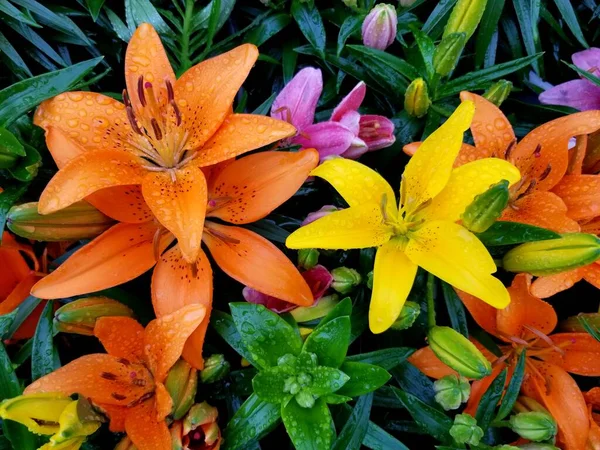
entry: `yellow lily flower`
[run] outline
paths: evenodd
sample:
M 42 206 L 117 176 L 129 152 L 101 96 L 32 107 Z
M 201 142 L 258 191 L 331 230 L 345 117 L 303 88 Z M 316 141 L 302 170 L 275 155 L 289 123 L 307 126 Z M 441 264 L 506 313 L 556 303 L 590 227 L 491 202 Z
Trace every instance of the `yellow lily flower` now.
M 426 139 L 405 168 L 401 184 L 399 206 L 396 207 L 394 191 L 384 178 L 371 169 L 357 162 L 340 158 L 328 160 L 310 173 L 326 180 L 339 192 L 349 205 L 347 209 L 332 213 L 295 231 L 287 238 L 286 245 L 290 248 L 352 249 L 378 247 L 375 260 L 373 289 L 369 314 L 370 329 L 374 333 L 380 333 L 388 329 L 398 317 L 411 289 L 419 266 L 462 291 L 467 292 L 500 309 L 508 305 L 510 298 L 505 286 L 492 275 L 497 268 L 487 250 L 477 237 L 457 222 L 466 208 L 476 196 L 484 192 L 492 185 L 504 179 L 514 185 L 520 178 L 519 170 L 509 162 L 496 158 L 481 159 L 453 169 L 453 163 L 461 147 L 464 131 L 469 128 L 475 109 L 474 102 L 463 102 L 443 125 Z

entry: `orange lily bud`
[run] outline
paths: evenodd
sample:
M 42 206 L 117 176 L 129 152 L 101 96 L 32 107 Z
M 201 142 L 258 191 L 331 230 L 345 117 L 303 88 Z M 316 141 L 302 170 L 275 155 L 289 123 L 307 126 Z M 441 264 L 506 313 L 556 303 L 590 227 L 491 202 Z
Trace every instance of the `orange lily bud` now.
M 94 327 L 97 319 L 101 317 L 114 316 L 121 316 L 134 317 L 133 311 L 125 305 L 115 300 L 105 297 L 90 297 L 76 300 L 68 303 L 64 305 L 55 312 L 54 321 L 54 326 L 57 331 L 91 336 L 94 335 Z

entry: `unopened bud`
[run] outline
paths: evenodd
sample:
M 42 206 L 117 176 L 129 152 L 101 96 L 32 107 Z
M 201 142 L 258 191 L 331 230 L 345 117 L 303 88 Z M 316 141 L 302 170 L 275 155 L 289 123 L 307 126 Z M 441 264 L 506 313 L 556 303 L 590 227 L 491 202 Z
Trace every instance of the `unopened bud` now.
M 468 380 L 462 376 L 458 375 L 448 375 L 434 382 L 435 399 L 437 403 L 441 405 L 445 411 L 458 409 L 462 403 L 464 403 L 469 399 L 470 393 L 470 385 Z
M 12 133 L 4 128 L 0 128 L 0 169 L 9 169 L 15 166 L 16 163 L 19 158 L 26 156 L 26 153 L 24 147 Z
M 205 402 L 193 405 L 186 416 L 183 422 L 183 436 L 194 437 L 190 434 L 195 432 L 195 430 L 201 429 L 204 436 L 204 443 L 209 449 L 220 441 L 220 431 L 217 424 L 218 414 L 218 409 Z
M 509 81 L 505 80 L 500 80 L 492 85 L 482 96 L 498 107 L 507 99 L 511 92 L 513 84 Z
M 115 223 L 112 219 L 106 216 L 87 202 L 78 202 L 59 211 L 46 215 L 38 214 L 38 202 L 32 202 L 12 207 L 7 214 L 7 226 L 13 233 L 24 238 L 42 241 L 62 241 L 86 239 L 94 238 L 102 233 Z
M 165 382 L 165 386 L 171 397 L 173 405 L 173 410 L 172 414 L 174 419 L 177 420 L 181 418 L 185 415 L 192 405 L 196 394 L 198 381 L 197 370 L 184 360 L 180 358 L 170 370 Z
M 366 285 L 371 291 L 373 288 L 373 284 L 374 276 L 373 271 L 371 271 L 367 274 L 367 278 Z
M 411 115 L 420 118 L 427 114 L 427 112 L 431 104 L 431 101 L 428 94 L 428 90 L 426 82 L 421 78 L 416 78 L 411 83 L 406 90 L 404 101 L 404 109 Z
M 410 301 L 406 301 L 402 309 L 398 318 L 391 326 L 392 329 L 399 330 L 404 330 L 409 328 L 413 325 L 420 313 L 420 306 L 418 303 Z
M 101 317 L 114 316 L 121 316 L 134 317 L 133 311 L 125 305 L 115 300 L 105 297 L 90 297 L 76 300 L 68 303 L 56 310 L 54 318 L 54 328 L 59 332 L 64 332 L 92 336 L 94 335 L 94 327 L 97 319 Z
M 300 249 L 298 252 L 298 266 L 305 269 L 305 270 L 309 270 L 316 266 L 318 262 L 320 254 L 317 249 L 308 248 L 306 249 Z
M 339 298 L 337 294 L 322 297 L 314 306 L 296 308 L 290 311 L 290 313 L 295 320 L 299 323 L 307 322 L 324 317 L 339 303 Z
M 430 329 L 428 335 L 429 347 L 442 362 L 462 375 L 468 378 L 480 379 L 492 373 L 491 364 L 477 348 L 474 344 L 461 334 L 449 327 L 439 326 L 435 326 Z
M 34 394 L 21 395 L 10 399 L 5 400 L 0 403 L 0 417 L 4 420 L 11 420 L 20 423 L 28 428 L 31 432 L 41 435 L 51 435 L 59 431 L 59 419 L 62 412 L 73 400 L 69 397 L 65 395 L 57 393 L 40 393 Z
M 361 275 L 355 270 L 350 268 L 344 267 L 339 267 L 332 270 L 330 274 L 334 277 L 331 286 L 334 290 L 342 294 L 346 294 L 350 292 L 357 286 L 361 283 L 362 279 Z
M 368 47 L 377 49 L 384 50 L 394 42 L 397 31 L 397 14 L 395 9 L 392 5 L 386 4 L 378 4 L 371 10 L 364 20 L 362 26 L 362 34 L 363 44 Z
M 468 205 L 461 217 L 463 225 L 472 232 L 477 233 L 483 232 L 493 225 L 500 216 L 508 204 L 510 196 L 508 181 L 503 180 L 491 186 L 487 191 L 476 196 L 472 203 Z
M 213 354 L 205 360 L 205 364 L 204 368 L 200 373 L 200 379 L 203 384 L 209 384 L 218 381 L 224 377 L 229 373 L 230 369 L 230 365 L 229 363 L 222 354 Z
M 468 414 L 457 414 L 454 419 L 454 423 L 449 431 L 450 434 L 455 441 L 460 444 L 468 444 L 474 446 L 478 445 L 484 434 L 483 430 L 477 425 L 477 420 Z
M 521 413 L 511 416 L 509 421 L 511 429 L 520 436 L 525 439 L 538 442 L 552 439 L 556 435 L 557 429 L 556 423 L 550 414 L 542 412 L 534 411 L 530 412 Z
M 476 29 L 482 17 L 486 6 L 487 0 L 458 0 L 458 1 L 452 11 L 445 28 L 443 36 L 444 38 L 453 33 L 465 33 L 467 42 Z
M 563 235 L 559 238 L 521 244 L 507 253 L 504 257 L 502 263 L 505 270 L 519 273 L 523 272 L 538 276 L 550 275 L 570 270 L 590 264 L 600 258 L 600 239 L 593 235 L 582 233 L 571 233 Z
M 125 436 L 118 442 L 119 443 L 115 446 L 114 450 L 137 450 L 137 448 L 133 443 L 129 437 Z
M 441 76 L 446 76 L 452 72 L 458 63 L 466 42 L 466 33 L 451 33 L 444 37 L 434 52 L 433 61 L 433 65 L 435 72 Z

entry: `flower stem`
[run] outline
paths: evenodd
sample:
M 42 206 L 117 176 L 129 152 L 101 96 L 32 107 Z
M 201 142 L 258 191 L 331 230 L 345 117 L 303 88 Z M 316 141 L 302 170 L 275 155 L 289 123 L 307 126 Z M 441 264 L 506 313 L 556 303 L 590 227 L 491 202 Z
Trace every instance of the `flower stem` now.
M 191 67 L 190 54 L 189 55 L 190 32 L 190 28 L 192 23 L 194 6 L 194 0 L 186 0 L 185 5 L 185 14 L 183 20 L 183 25 L 181 45 L 181 63 L 180 72 L 183 73 Z
M 430 329 L 436 325 L 435 312 L 434 294 L 435 282 L 435 276 L 428 272 L 427 276 L 426 289 L 427 311 L 428 325 Z

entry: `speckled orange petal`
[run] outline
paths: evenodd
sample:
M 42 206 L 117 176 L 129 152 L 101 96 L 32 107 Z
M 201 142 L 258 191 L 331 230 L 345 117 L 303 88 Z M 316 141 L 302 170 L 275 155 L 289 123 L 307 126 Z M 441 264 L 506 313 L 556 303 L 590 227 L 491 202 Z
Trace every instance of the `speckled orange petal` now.
M 463 143 L 453 166 L 455 168 L 472 161 L 487 158 L 492 156 L 491 152 L 486 148 L 478 148 L 469 144 Z M 414 142 L 404 146 L 403 150 L 408 156 L 413 156 L 422 142 Z
M 495 379 L 506 366 L 506 363 L 500 363 L 493 366 L 491 374 L 481 379 L 473 381 L 471 385 L 471 392 L 467 404 L 463 413 L 475 416 L 477 410 L 482 397 Z M 512 370 L 510 370 L 505 383 L 508 383 L 512 377 Z
M 171 396 L 166 388 L 163 383 L 157 383 L 156 386 L 155 396 L 156 418 L 158 420 L 164 420 L 171 412 L 173 408 L 173 402 Z
M 8 247 L 4 244 L 13 237 L 7 232 L 3 232 L 3 243 L 0 247 L 0 267 L 2 267 L 2 276 L 0 276 L 0 301 L 2 301 L 9 295 L 22 279 L 26 277 L 30 271 L 30 268 L 24 258 L 17 249 Z
M 600 215 L 600 175 L 567 175 L 551 190 L 562 199 L 567 207 L 567 215 L 574 220 L 579 221 L 587 221 Z
M 584 393 L 584 395 L 586 402 L 594 407 L 594 409 L 600 409 L 600 387 L 595 387 Z
M 138 88 L 138 83 L 141 76 L 144 84 L 148 82 L 152 84 L 152 88 L 159 107 L 167 103 L 167 80 L 174 87 L 175 83 L 175 75 L 159 36 L 150 23 L 142 23 L 133 34 L 128 44 L 125 59 L 125 74 L 127 90 L 130 100 L 136 113 L 142 109 Z
M 203 238 L 215 261 L 223 271 L 236 280 L 260 292 L 300 306 L 309 306 L 313 304 L 313 296 L 306 282 L 291 261 L 272 243 L 257 234 L 246 229 L 221 225 L 211 222 L 207 222 L 207 228 Z
M 428 346 L 418 350 L 409 357 L 408 361 L 426 375 L 436 380 L 448 375 L 455 375 L 458 373 L 438 359 L 438 358 Z
M 600 343 L 588 333 L 583 332 L 581 333 L 558 333 L 550 336 L 553 342 L 564 351 L 563 355 L 557 352 L 544 354 L 543 358 L 546 362 L 558 365 L 567 371 L 574 374 L 599 377 L 600 375 Z
M 192 264 L 186 262 L 179 248 L 175 246 L 164 253 L 154 269 L 152 280 L 152 301 L 155 313 L 159 318 L 172 313 L 186 305 L 193 304 L 203 305 L 206 309 L 205 318 L 188 339 L 183 350 L 183 358 L 200 371 L 204 366 L 202 352 L 206 331 L 208 326 L 212 307 L 212 270 L 206 254 L 201 250 L 196 261 L 194 271 Z
M 509 336 L 515 336 L 528 340 L 536 336 L 525 329 L 524 326 L 529 326 L 545 334 L 548 334 L 553 331 L 557 324 L 558 319 L 554 310 L 551 305 L 530 294 L 531 275 L 525 274 L 517 274 L 513 280 L 512 284 L 508 289 L 511 298 L 511 302 L 506 308 L 497 311 L 497 325 L 499 333 Z
M 584 173 L 592 174 L 600 172 L 600 132 L 596 132 L 588 135 L 588 145 L 586 149 L 586 154 L 584 159 L 582 168 Z
M 171 178 L 171 174 L 166 172 L 149 172 L 144 179 L 142 186 L 142 193 L 146 202 L 154 215 L 162 225 L 174 234 L 178 241 L 179 248 L 187 262 L 194 262 L 198 256 L 200 249 L 207 202 L 207 190 L 206 181 L 202 172 L 199 168 L 189 166 L 175 171 L 175 181 Z
M 580 224 L 582 232 L 587 233 L 593 234 L 600 235 L 600 218 L 596 218 L 588 222 Z
M 215 164 L 294 135 L 296 131 L 294 127 L 286 122 L 264 116 L 249 114 L 235 114 L 227 116 L 222 125 L 210 139 L 204 145 L 199 151 L 198 156 L 193 160 L 193 164 L 199 167 Z
M 146 328 L 144 336 L 144 353 L 148 366 L 153 374 L 155 380 L 159 383 L 163 382 L 169 370 L 181 356 L 184 345 L 188 338 L 200 324 L 206 315 L 206 309 L 203 305 L 194 304 L 185 306 L 172 313 L 158 318 L 150 322 Z
M 155 399 L 151 399 L 138 405 L 130 411 L 125 420 L 125 428 L 128 436 L 136 447 L 141 450 L 163 450 L 171 448 L 171 437 L 165 420 L 157 420 L 157 412 L 155 404 Z
M 560 233 L 571 232 L 578 232 L 580 227 L 577 222 L 567 216 L 567 209 L 563 201 L 557 195 L 550 192 L 541 192 L 537 191 L 525 196 L 514 202 L 504 210 L 501 220 L 524 223 L 549 229 Z
M 66 131 L 54 125 L 51 125 L 46 128 L 46 144 L 56 164 L 59 169 L 65 166 L 68 162 L 85 153 L 86 149 L 73 138 L 69 137 Z
M 585 266 L 580 269 L 583 274 L 584 279 L 589 283 L 596 287 L 600 289 L 600 263 L 595 262 L 591 264 L 586 266 Z
M 592 133 L 600 128 L 600 111 L 586 111 L 561 117 L 538 127 L 525 136 L 512 152 L 511 159 L 520 170 L 523 175 L 528 175 L 538 180 L 535 189 L 539 191 L 549 190 L 559 182 L 567 170 L 569 159 L 568 145 L 570 137 Z M 540 182 L 539 178 L 551 165 L 551 169 L 548 175 Z M 540 146 L 539 157 L 534 155 L 539 145 Z
M 145 171 L 140 167 L 138 158 L 119 150 L 99 150 L 83 154 L 68 162 L 50 181 L 44 190 L 39 201 L 38 208 L 41 214 L 48 214 L 64 208 L 101 189 L 120 185 L 141 184 Z
M 581 280 L 584 275 L 582 269 L 576 269 L 552 275 L 537 278 L 532 284 L 530 289 L 532 294 L 533 295 L 540 298 L 548 298 L 559 292 L 561 292 L 573 286 L 577 282 Z
M 94 328 L 94 334 L 100 341 L 108 353 L 114 356 L 124 358 L 134 362 L 142 361 L 143 349 L 143 338 L 144 328 L 136 320 L 129 317 L 116 317 L 109 316 L 97 318 Z
M 109 426 L 109 430 L 114 433 L 119 432 L 125 432 L 125 420 L 131 409 L 125 406 L 112 405 L 96 402 L 94 402 L 94 406 L 99 408 L 110 420 Z
M 564 450 L 581 450 L 585 448 L 589 429 L 588 413 L 584 397 L 575 380 L 563 369 L 555 365 L 542 362 L 529 360 L 527 364 L 535 366 L 535 373 L 529 366 L 526 371 L 527 375 L 522 386 L 522 393 L 537 400 L 545 406 L 557 422 L 559 431 L 558 436 L 559 441 L 564 443 Z
M 30 295 L 30 291 L 33 285 L 35 285 L 44 276 L 30 270 L 29 273 L 22 279 L 18 283 L 4 300 L 0 302 L 0 315 L 8 314 L 14 310 Z M 6 266 L 2 266 L 3 271 Z
M 481 96 L 465 91 L 460 93 L 461 101 L 473 101 L 475 104 L 475 114 L 471 123 L 470 129 L 477 148 L 481 148 L 489 152 L 489 156 L 493 156 L 504 159 L 506 151 L 512 143 L 516 140 L 514 132 L 510 123 L 498 107 Z
M 584 158 L 585 158 L 588 144 L 588 135 L 582 135 L 576 137 L 576 145 L 569 150 L 569 162 L 567 170 L 567 175 L 578 175 L 582 174 Z
M 107 354 L 89 354 L 81 357 L 71 362 L 34 382 L 25 389 L 24 393 L 29 394 L 47 392 L 59 392 L 69 395 L 77 393 L 100 403 L 125 406 L 154 390 L 154 383 L 148 369 L 141 365 Z
M 487 332 L 495 336 L 498 336 L 497 329 L 496 312 L 499 310 L 484 302 L 478 298 L 463 291 L 456 289 L 455 290 L 457 294 L 477 324 Z
M 175 83 L 175 98 L 183 118 L 183 124 L 190 134 L 188 143 L 190 148 L 195 149 L 203 146 L 221 125 L 230 111 L 234 98 L 255 62 L 258 56 L 258 48 L 251 44 L 244 44 L 230 51 L 204 61 L 186 71 Z
M 215 178 L 213 188 L 209 194 L 209 206 L 208 217 L 217 217 L 230 223 L 241 224 L 253 222 L 264 217 L 291 197 L 302 185 L 313 168 L 317 166 L 319 159 L 319 154 L 314 148 L 297 152 L 262 152 L 244 157 L 232 163 Z M 211 210 L 211 203 L 215 205 Z
M 32 294 L 40 298 L 61 298 L 74 296 L 109 288 L 126 282 L 142 274 L 154 266 L 155 260 L 153 240 L 157 229 L 153 223 L 149 222 L 142 224 L 117 224 L 70 256 L 59 268 L 38 282 L 32 289 Z M 161 238 L 158 251 L 163 251 L 173 239 L 171 234 L 167 234 Z
M 71 138 L 88 150 L 105 149 L 119 149 L 128 145 L 124 142 L 131 141 L 134 132 L 128 122 L 124 105 L 116 100 L 101 94 L 89 92 L 67 92 L 59 95 L 40 104 L 34 116 L 34 124 L 48 130 L 51 125 L 62 130 Z

